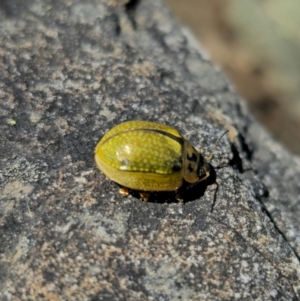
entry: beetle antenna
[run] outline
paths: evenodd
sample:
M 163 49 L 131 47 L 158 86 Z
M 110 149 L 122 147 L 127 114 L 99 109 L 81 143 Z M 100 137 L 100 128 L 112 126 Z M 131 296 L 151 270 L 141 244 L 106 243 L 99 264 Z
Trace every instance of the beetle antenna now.
M 224 132 L 219 138 L 215 144 L 211 152 L 208 157 L 205 158 L 208 162 L 212 160 L 214 153 L 216 149 L 219 144 L 219 143 L 223 136 L 229 132 L 229 130 L 228 130 Z

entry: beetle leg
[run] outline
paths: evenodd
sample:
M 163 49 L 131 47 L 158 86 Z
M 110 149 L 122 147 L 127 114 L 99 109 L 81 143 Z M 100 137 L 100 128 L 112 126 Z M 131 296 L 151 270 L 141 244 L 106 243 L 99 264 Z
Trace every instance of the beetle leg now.
M 179 202 L 177 203 L 183 204 L 184 202 L 184 201 L 179 191 L 178 192 L 178 188 L 175 192 L 175 199 Z
M 151 193 L 147 192 L 139 192 L 140 198 L 141 196 L 142 201 L 147 202 L 149 200 Z
M 119 189 L 119 193 L 124 197 L 127 197 L 129 194 L 129 189 L 125 187 L 123 187 Z

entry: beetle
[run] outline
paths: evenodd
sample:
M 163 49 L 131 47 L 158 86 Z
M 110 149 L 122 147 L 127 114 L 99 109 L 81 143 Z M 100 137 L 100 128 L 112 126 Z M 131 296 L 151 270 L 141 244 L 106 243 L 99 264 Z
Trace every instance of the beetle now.
M 147 121 L 140 121 L 127 121 L 116 126 L 107 132 L 98 143 L 95 149 L 95 162 L 99 169 L 109 178 L 119 184 L 123 187 L 144 192 L 177 191 L 182 185 L 184 181 L 191 184 L 203 181 L 210 176 L 210 167 L 208 163 L 212 158 L 215 150 L 220 140 L 227 132 L 224 133 L 218 140 L 210 155 L 206 158 L 199 152 L 175 129 L 169 126 Z M 126 189 L 120 192 L 127 194 Z

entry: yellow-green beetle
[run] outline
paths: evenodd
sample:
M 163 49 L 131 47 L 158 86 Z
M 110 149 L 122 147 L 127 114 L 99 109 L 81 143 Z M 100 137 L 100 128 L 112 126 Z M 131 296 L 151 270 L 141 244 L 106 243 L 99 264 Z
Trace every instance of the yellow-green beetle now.
M 105 134 L 97 145 L 95 151 L 95 160 L 97 165 L 107 177 L 124 187 L 136 190 L 149 192 L 154 191 L 174 191 L 181 187 L 184 180 L 188 183 L 195 183 L 207 179 L 210 174 L 210 168 L 207 161 L 211 159 L 212 154 L 206 159 L 175 129 L 168 126 L 146 121 L 129 121 L 118 125 L 113 128 Z

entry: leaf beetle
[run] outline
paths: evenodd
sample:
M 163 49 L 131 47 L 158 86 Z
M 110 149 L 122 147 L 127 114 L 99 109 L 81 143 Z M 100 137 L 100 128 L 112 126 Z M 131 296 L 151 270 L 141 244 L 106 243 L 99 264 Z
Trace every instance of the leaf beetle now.
M 210 176 L 210 167 L 208 163 L 211 159 L 216 148 L 220 140 L 227 132 L 224 133 L 218 140 L 210 155 L 206 158 L 199 152 L 175 129 L 169 126 L 147 121 L 127 121 L 116 126 L 107 132 L 98 143 L 95 150 L 95 162 L 99 169 L 109 178 L 125 188 L 122 193 L 126 195 L 126 188 L 145 192 L 176 191 L 181 187 L 184 181 L 191 184 L 205 180 Z

